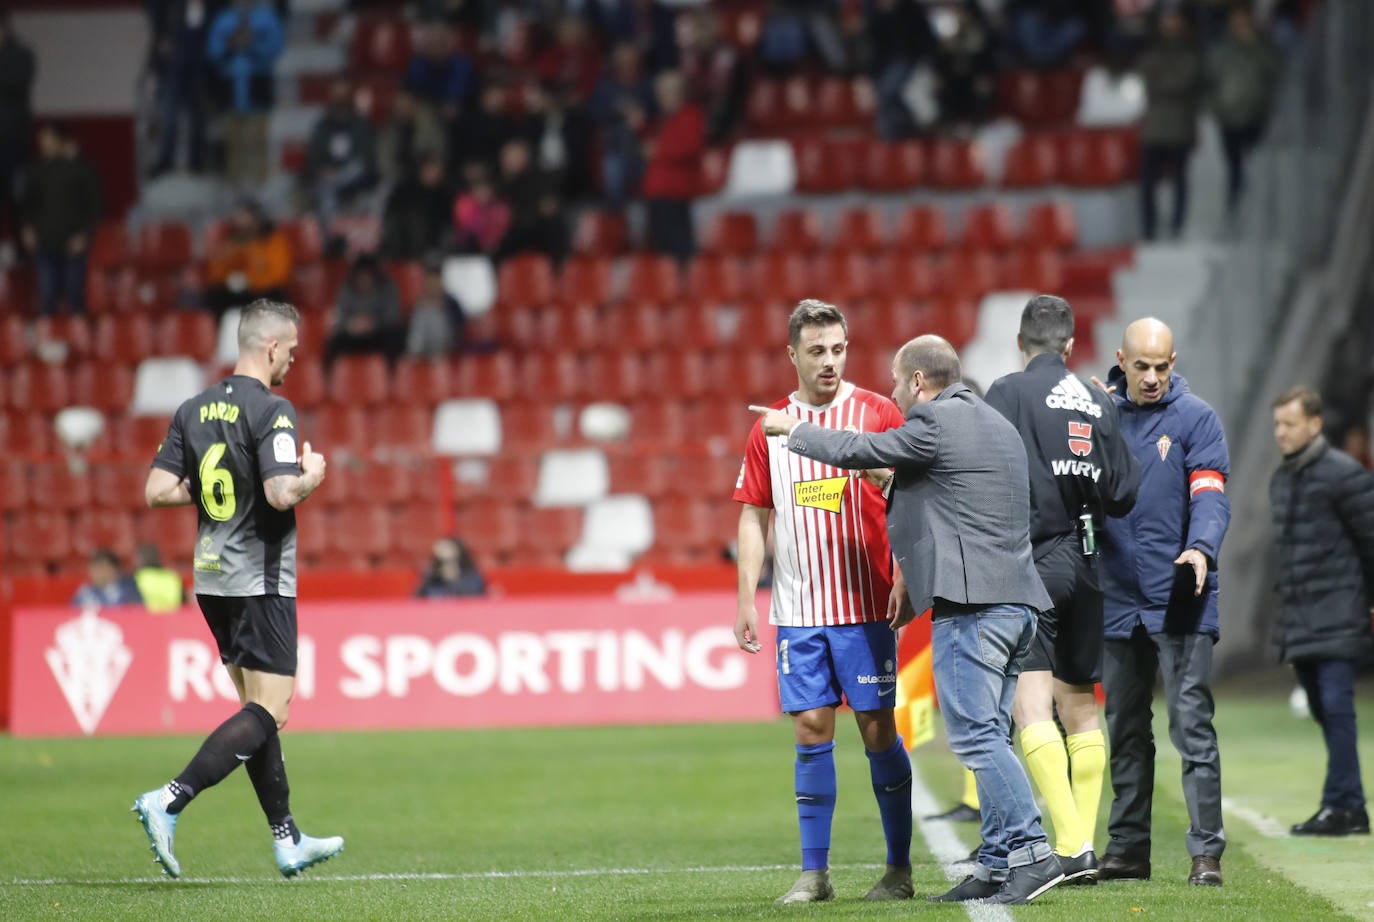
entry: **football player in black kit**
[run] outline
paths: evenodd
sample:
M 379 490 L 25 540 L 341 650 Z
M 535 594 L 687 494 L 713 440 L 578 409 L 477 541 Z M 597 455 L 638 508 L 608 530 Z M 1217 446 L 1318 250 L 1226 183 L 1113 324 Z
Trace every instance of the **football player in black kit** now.
M 1023 660 L 1012 712 L 1030 773 L 1045 800 L 1066 882 L 1095 883 L 1096 865 L 1093 841 L 1106 757 L 1093 688 L 1101 676 L 1103 648 L 1103 601 L 1094 535 L 1104 516 L 1124 516 L 1133 507 L 1139 482 L 1139 467 L 1121 436 L 1116 409 L 1106 393 L 1070 372 L 1065 363 L 1073 348 L 1074 319 L 1069 303 L 1055 296 L 1037 295 L 1028 302 L 1021 316 L 1018 344 L 1026 364 L 1025 370 L 997 379 L 985 398 L 1018 428 L 1027 449 L 1031 487 L 1031 536 L 1036 567 L 1054 603 L 1054 609 L 1040 614 L 1035 641 Z M 1053 721 L 1056 706 L 1067 740 Z
M 233 374 L 181 404 L 155 457 L 144 491 L 149 507 L 196 505 L 199 523 L 193 568 L 197 600 L 240 697 L 242 708 L 212 732 L 182 772 L 162 787 L 138 796 L 134 806 L 158 861 L 172 878 L 181 874 L 173 849 L 176 819 L 193 798 L 243 764 L 269 823 L 278 870 L 289 878 L 343 850 L 342 837 L 315 838 L 300 833 L 289 810 L 289 790 L 278 732 L 286 722 L 297 666 L 295 506 L 309 496 L 325 478 L 325 459 L 306 442 L 298 449 L 297 413 L 290 401 L 270 391 L 285 380 L 298 342 L 300 315 L 293 306 L 259 298 L 244 309 L 238 329 L 239 358 Z

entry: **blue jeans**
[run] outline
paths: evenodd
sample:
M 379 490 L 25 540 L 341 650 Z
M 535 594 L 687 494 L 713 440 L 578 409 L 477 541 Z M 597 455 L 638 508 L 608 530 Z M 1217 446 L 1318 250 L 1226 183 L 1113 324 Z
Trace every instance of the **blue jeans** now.
M 74 254 L 64 249 L 53 250 L 39 249 L 35 256 L 41 315 L 46 316 L 55 316 L 60 302 L 64 297 L 71 315 L 85 315 L 85 286 L 87 262 L 87 251 Z
M 1051 854 L 1028 778 L 1014 751 L 1010 735 L 1010 717 L 1020 657 L 1029 649 L 1035 632 L 1035 613 L 1025 605 L 963 606 L 936 599 L 932 623 L 933 670 L 940 709 L 944 717 L 950 749 L 975 776 L 982 813 L 982 839 L 975 876 L 995 883 L 1005 879 L 1009 868 L 1033 863 Z
M 1344 659 L 1306 659 L 1293 662 L 1297 678 L 1306 692 L 1311 714 L 1321 728 L 1327 751 L 1327 770 L 1322 795 L 1321 806 L 1349 810 L 1365 808 L 1365 800 L 1360 773 L 1354 693 L 1356 662 Z

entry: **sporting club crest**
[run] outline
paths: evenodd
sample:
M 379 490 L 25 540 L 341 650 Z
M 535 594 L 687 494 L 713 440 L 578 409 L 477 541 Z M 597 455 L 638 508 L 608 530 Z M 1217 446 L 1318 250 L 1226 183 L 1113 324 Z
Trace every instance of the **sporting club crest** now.
M 54 645 L 45 651 L 45 658 L 78 723 L 85 734 L 93 734 L 118 688 L 133 658 L 132 653 L 124 644 L 122 630 L 113 622 L 100 618 L 94 608 L 86 608 L 78 617 L 59 625 L 54 634 Z
M 1173 440 L 1167 434 L 1160 436 L 1156 443 L 1157 450 L 1161 461 L 1166 460 Z

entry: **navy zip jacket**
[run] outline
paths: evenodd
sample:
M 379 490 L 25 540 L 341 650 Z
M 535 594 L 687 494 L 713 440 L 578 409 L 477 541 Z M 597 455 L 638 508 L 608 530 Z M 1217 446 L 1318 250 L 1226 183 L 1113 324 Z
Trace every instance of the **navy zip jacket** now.
M 1203 633 L 1219 637 L 1217 559 L 1230 519 L 1230 504 L 1223 487 L 1229 474 L 1229 454 L 1220 419 L 1208 404 L 1191 393 L 1184 377 L 1172 373 L 1167 391 L 1158 403 L 1141 406 L 1128 399 L 1124 372 L 1113 367 L 1108 379 L 1119 414 L 1122 434 L 1140 466 L 1140 483 L 1135 506 L 1126 517 L 1106 520 L 1101 547 L 1105 637 L 1124 640 L 1141 624 L 1150 633 Z M 1191 566 L 1173 564 L 1177 556 L 1192 547 L 1206 555 L 1210 567 L 1201 596 L 1193 596 L 1195 580 Z

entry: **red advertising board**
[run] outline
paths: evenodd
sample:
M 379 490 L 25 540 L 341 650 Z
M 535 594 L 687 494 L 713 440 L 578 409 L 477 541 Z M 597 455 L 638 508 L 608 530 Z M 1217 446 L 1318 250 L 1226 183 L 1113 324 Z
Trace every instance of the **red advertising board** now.
M 290 721 L 294 729 L 516 726 L 754 720 L 778 714 L 773 656 L 742 654 L 733 640 L 734 593 L 686 593 L 655 599 L 585 598 L 330 603 L 302 601 L 299 608 L 300 662 Z M 153 616 L 138 608 L 81 612 L 68 608 L 18 608 L 13 617 L 11 729 L 16 736 L 205 732 L 218 724 L 237 699 L 198 611 L 192 607 L 170 616 Z

